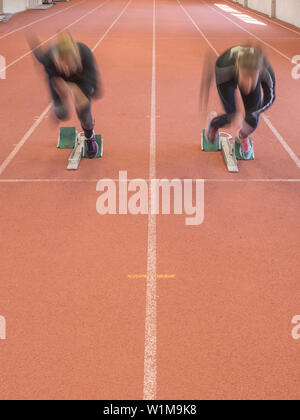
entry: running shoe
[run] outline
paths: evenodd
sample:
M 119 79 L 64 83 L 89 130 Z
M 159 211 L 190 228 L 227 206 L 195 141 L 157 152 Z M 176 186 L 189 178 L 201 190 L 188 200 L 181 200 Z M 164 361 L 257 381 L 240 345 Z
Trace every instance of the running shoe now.
M 208 126 L 207 133 L 207 141 L 212 144 L 214 144 L 217 138 L 218 133 L 218 129 L 212 127 L 211 123 L 213 119 L 217 116 L 217 113 L 215 112 L 211 112 L 208 118 L 207 125 Z
M 240 153 L 241 157 L 245 160 L 249 160 L 252 159 L 253 153 L 253 148 L 251 140 L 250 141 L 249 137 L 245 137 L 247 138 L 241 139 L 239 140 L 240 144 Z
M 96 157 L 98 153 L 99 149 L 99 147 L 96 141 L 95 134 L 93 134 L 93 136 L 89 139 L 85 139 L 85 146 L 86 154 L 89 159 L 92 159 Z

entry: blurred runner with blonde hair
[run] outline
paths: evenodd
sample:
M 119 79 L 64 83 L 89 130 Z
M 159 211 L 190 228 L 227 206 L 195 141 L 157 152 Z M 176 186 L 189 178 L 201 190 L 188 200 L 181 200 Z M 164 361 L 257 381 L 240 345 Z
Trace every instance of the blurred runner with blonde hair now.
M 238 139 L 240 143 L 240 154 L 245 159 L 250 159 L 253 154 L 252 146 L 248 136 L 256 130 L 259 120 L 259 116 L 269 108 L 275 100 L 275 75 L 273 69 L 268 61 L 263 54 L 260 48 L 248 45 L 231 48 L 221 55 L 218 59 L 215 65 L 216 82 L 219 95 L 225 111 L 224 114 L 217 116 L 212 115 L 207 132 L 207 140 L 213 142 L 217 139 L 218 130 L 230 124 L 236 114 L 236 99 L 235 95 L 237 88 L 239 88 L 245 109 L 245 117 L 238 134 Z M 203 76 L 202 90 L 201 94 L 207 97 L 212 76 L 208 70 Z
M 68 120 L 70 113 L 69 95 L 71 92 L 78 117 L 85 135 L 85 146 L 88 158 L 95 158 L 99 149 L 95 138 L 94 125 L 91 109 L 91 101 L 92 99 L 101 97 L 101 85 L 99 73 L 97 69 L 97 65 L 92 52 L 85 44 L 79 42 L 75 42 L 72 36 L 67 30 L 57 34 L 55 43 L 48 50 L 44 51 L 39 47 L 39 42 L 32 34 L 29 38 L 29 42 L 33 52 L 38 61 L 43 65 L 46 72 L 50 91 L 53 101 L 53 105 L 55 116 L 60 120 Z

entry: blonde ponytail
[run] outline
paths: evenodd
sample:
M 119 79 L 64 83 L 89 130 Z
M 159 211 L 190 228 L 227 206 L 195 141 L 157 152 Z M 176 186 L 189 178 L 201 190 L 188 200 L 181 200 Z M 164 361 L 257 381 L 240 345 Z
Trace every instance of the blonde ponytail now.
M 252 71 L 259 71 L 262 69 L 263 65 L 263 56 L 262 52 L 260 48 L 248 47 L 244 47 L 239 50 L 237 55 L 236 64 L 237 73 L 239 69 L 246 69 Z
M 56 37 L 56 51 L 59 57 L 63 59 L 71 56 L 75 59 L 78 66 L 81 67 L 81 59 L 78 47 L 72 36 L 69 31 L 65 31 L 58 33 Z

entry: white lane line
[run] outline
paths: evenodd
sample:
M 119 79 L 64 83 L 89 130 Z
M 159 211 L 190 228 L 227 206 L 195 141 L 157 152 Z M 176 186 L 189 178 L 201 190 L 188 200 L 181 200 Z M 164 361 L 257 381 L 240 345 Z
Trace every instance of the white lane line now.
M 206 36 L 196 23 L 192 17 L 182 5 L 179 0 L 177 0 L 181 8 L 188 18 L 190 20 L 197 30 L 205 40 L 210 47 L 215 53 L 218 57 L 219 55 L 219 53 L 218 52 L 212 44 L 208 39 Z
M 266 117 L 263 113 L 262 118 L 267 125 L 276 137 L 279 142 L 286 151 L 297 166 L 299 169 L 300 167 L 300 160 L 278 131 L 267 117 Z M 186 15 L 191 21 L 195 27 L 202 36 L 204 35 L 200 28 L 199 27 L 187 11 L 183 6 L 179 0 L 177 0 L 178 3 Z M 220 54 L 212 45 L 206 36 L 204 36 L 204 39 L 213 50 L 219 58 Z M 221 14 L 221 15 L 227 19 L 228 19 L 226 16 L 221 13 L 218 12 L 218 11 L 201 0 L 203 4 L 204 3 L 213 10 L 217 13 Z M 237 24 L 230 19 L 229 18 L 230 21 L 244 30 L 241 26 Z M 244 31 L 248 32 L 247 30 Z M 288 58 L 287 56 L 284 57 Z M 251 34 L 250 31 L 249 34 Z M 278 52 L 281 54 L 279 51 Z
M 115 19 L 111 25 L 105 32 L 103 35 L 98 41 L 95 45 L 92 50 L 94 52 L 97 48 L 99 46 L 110 31 L 117 22 L 123 15 L 129 6 L 131 4 L 132 0 L 130 0 L 122 10 L 119 16 Z
M 50 18 L 67 11 L 70 9 L 75 7 L 85 2 L 86 0 L 82 1 L 81 1 L 73 5 L 58 11 L 52 14 L 34 21 L 28 24 L 21 27 L 15 29 L 1 36 L 0 35 L 0 40 L 4 38 L 8 37 L 8 36 L 20 31 L 34 25 L 35 24 Z
M 300 32 L 298 31 L 288 27 L 278 22 L 272 18 L 272 19 L 264 15 L 265 14 L 262 15 L 258 13 L 252 9 L 243 7 L 239 4 L 238 3 L 234 3 L 234 7 L 244 11 L 247 10 L 247 12 L 248 12 L 257 16 L 271 23 L 279 26 L 287 30 L 295 33 L 299 35 L 300 37 Z M 222 0 L 231 5 L 232 5 L 232 2 L 227 0 Z
M 61 178 L 35 178 L 23 178 L 15 179 L 0 179 L 0 184 L 27 183 L 98 183 L 100 178 L 96 179 L 82 178 L 75 179 Z M 300 178 L 271 178 L 251 179 L 243 178 L 245 179 L 237 178 L 238 179 L 230 178 L 226 179 L 226 178 L 206 178 L 202 179 L 206 182 L 225 183 L 300 183 Z M 116 179 L 109 179 L 115 183 L 122 182 L 129 182 L 137 179 L 129 179 L 124 180 Z M 176 180 L 185 181 L 185 179 L 181 179 L 176 177 Z M 150 183 L 152 181 L 147 178 L 146 182 Z M 195 182 L 197 179 L 188 178 Z M 139 179 L 143 179 L 140 176 Z
M 148 218 L 148 240 L 147 263 L 146 301 L 145 338 L 144 369 L 144 400 L 156 400 L 157 375 L 157 365 L 156 360 L 157 344 L 157 273 L 156 226 L 156 215 L 150 211 Z M 153 34 L 152 57 L 152 76 L 151 99 L 150 141 L 150 152 L 149 175 L 149 179 L 152 180 L 156 178 L 156 0 L 153 0 Z M 149 207 L 152 210 L 154 204 L 153 200 L 155 196 L 155 187 L 153 182 L 151 184 Z
M 52 105 L 53 104 L 48 104 L 48 105 L 45 109 L 40 117 L 34 123 L 31 127 L 25 134 L 15 147 L 13 150 L 3 162 L 0 166 L 0 175 L 2 175 L 4 171 L 9 164 L 15 156 L 31 135 L 40 124 L 49 111 Z
M 261 179 L 204 179 L 205 182 L 227 183 L 300 183 L 300 179 L 294 178 L 296 179 L 288 178 L 281 178 L 283 179 L 277 178 L 273 178 L 275 179 L 269 178 L 263 178 Z
M 85 14 L 70 24 L 66 26 L 55 34 L 49 38 L 38 45 L 38 46 L 24 54 L 7 65 L 1 69 L 0 68 L 0 73 L 5 71 L 26 57 L 32 54 L 32 52 L 39 48 L 41 46 L 45 44 L 57 36 L 57 33 L 61 33 L 67 29 L 68 29 L 88 16 L 98 9 L 102 7 L 111 0 L 106 0 L 106 1 L 102 3 Z
M 17 179 L 0 179 L 0 183 L 4 184 L 6 183 L 10 184 L 11 183 L 98 183 L 100 178 L 96 179 L 82 178 L 75 179 L 69 178 L 35 178 L 37 179 L 31 178 L 23 178 Z M 263 178 L 251 179 L 243 178 L 245 179 L 237 178 L 238 179 L 230 178 L 206 178 L 208 179 L 202 178 L 205 182 L 228 183 L 292 183 L 300 183 L 300 178 Z M 116 179 L 109 179 L 115 183 L 122 182 L 129 182 L 137 179 L 129 179 L 124 180 Z M 200 180 L 195 178 L 187 178 L 193 181 Z M 185 181 L 186 179 L 181 179 L 176 177 L 176 180 Z M 150 183 L 152 181 L 147 178 L 146 182 Z M 138 179 L 142 179 L 140 176 Z
M 58 179 L 52 178 L 54 179 L 48 178 L 38 178 L 34 179 L 28 178 L 29 179 L 24 178 L 22 179 L 0 179 L 0 183 L 4 184 L 6 183 L 10 184 L 11 183 L 59 183 L 96 183 L 100 180 L 98 179 L 68 179 L 60 178 L 62 179 L 56 178 Z
M 1 176 L 6 168 L 15 156 L 31 135 L 43 120 L 49 111 L 52 105 L 50 102 L 44 110 L 39 118 L 31 127 L 9 155 L 5 160 L 0 166 L 0 176 Z M 113 23 L 105 33 L 106 36 L 123 14 L 126 9 L 131 2 L 133 0 L 130 0 L 127 4 L 122 10 L 117 19 L 115 19 Z M 87 14 L 89 14 L 93 11 L 103 6 L 106 2 L 98 6 L 90 12 Z M 99 42 L 98 41 L 93 49 L 94 52 L 95 48 L 99 46 Z M 101 39 L 101 43 L 102 42 L 104 38 L 102 35 Z
M 273 125 L 269 119 L 264 115 L 262 115 L 262 117 L 265 122 L 270 129 L 276 137 L 282 146 L 286 151 L 289 155 L 293 161 L 294 161 L 298 168 L 300 168 L 300 160 L 291 148 Z
M 230 18 L 219 11 L 215 8 L 209 5 L 206 1 L 202 0 L 200 1 L 216 13 L 220 15 L 242 30 L 261 42 L 262 43 L 271 49 L 276 52 L 284 58 L 291 62 L 292 58 L 289 57 L 268 43 L 264 41 L 260 38 L 251 32 L 246 29 Z

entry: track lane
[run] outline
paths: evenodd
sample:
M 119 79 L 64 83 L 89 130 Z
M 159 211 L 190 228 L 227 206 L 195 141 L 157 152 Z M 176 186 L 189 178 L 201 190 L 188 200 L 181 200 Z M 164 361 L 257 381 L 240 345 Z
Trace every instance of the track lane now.
M 242 163 L 240 175 L 230 175 L 225 171 L 221 156 L 202 153 L 200 149 L 200 129 L 205 117 L 197 115 L 198 86 L 200 85 L 202 64 L 208 47 L 200 33 L 197 41 L 194 37 L 195 29 L 176 1 L 163 1 L 158 4 L 157 43 L 158 62 L 157 66 L 158 92 L 158 139 L 157 170 L 159 178 L 218 178 L 220 182 L 205 182 L 205 221 L 198 227 L 185 227 L 184 216 L 158 216 L 158 272 L 175 273 L 175 278 L 160 280 L 158 284 L 159 303 L 158 308 L 158 399 L 298 399 L 300 394 L 295 384 L 297 380 L 297 344 L 291 338 L 291 320 L 298 306 L 299 296 L 296 280 L 300 268 L 296 256 L 296 250 L 299 246 L 299 230 L 295 220 L 300 203 L 298 183 L 250 182 L 251 178 L 265 180 L 277 178 L 277 175 L 298 177 L 297 169 L 278 143 L 266 144 L 270 135 L 261 136 L 266 128 L 257 131 L 256 160 L 252 163 Z M 221 51 L 235 42 L 241 42 L 233 26 L 218 16 L 211 25 L 212 10 L 197 7 L 198 2 L 181 2 L 193 17 L 216 49 Z M 171 36 L 177 29 L 182 36 L 163 38 L 167 27 Z M 278 71 L 279 78 L 286 69 L 285 63 Z M 215 94 L 210 102 L 218 106 L 218 99 Z M 169 14 L 170 6 L 173 11 L 171 20 Z M 220 27 L 225 34 L 221 40 Z
M 2 270 L 6 282 L 1 284 L 1 307 L 9 324 L 8 339 L 4 344 L 0 359 L 5 362 L 0 389 L 2 398 L 123 399 L 143 398 L 145 307 L 145 280 L 129 276 L 145 272 L 147 259 L 147 216 L 99 216 L 96 212 L 96 182 L 49 183 L 0 184 L 0 193 L 3 203 L 1 225 L 5 225 L 0 246 L 2 254 L 5 258 Z M 95 52 L 102 74 L 106 96 L 94 106 L 98 126 L 105 137 L 105 152 L 103 160 L 83 161 L 79 173 L 68 174 L 65 168 L 68 151 L 56 151 L 53 129 L 45 119 L 7 169 L 5 176 L 41 178 L 45 177 L 79 179 L 117 178 L 119 170 L 128 170 L 128 175 L 147 178 L 149 153 L 149 121 L 148 116 L 150 105 L 152 25 L 152 2 L 146 2 L 142 7 L 134 0 Z M 77 37 L 84 41 L 98 39 L 126 5 L 126 1 L 114 1 L 114 7 L 109 9 L 107 15 L 95 15 L 88 25 L 77 26 Z M 97 25 L 97 34 L 91 31 L 90 25 Z M 23 207 L 14 205 L 16 196 Z

